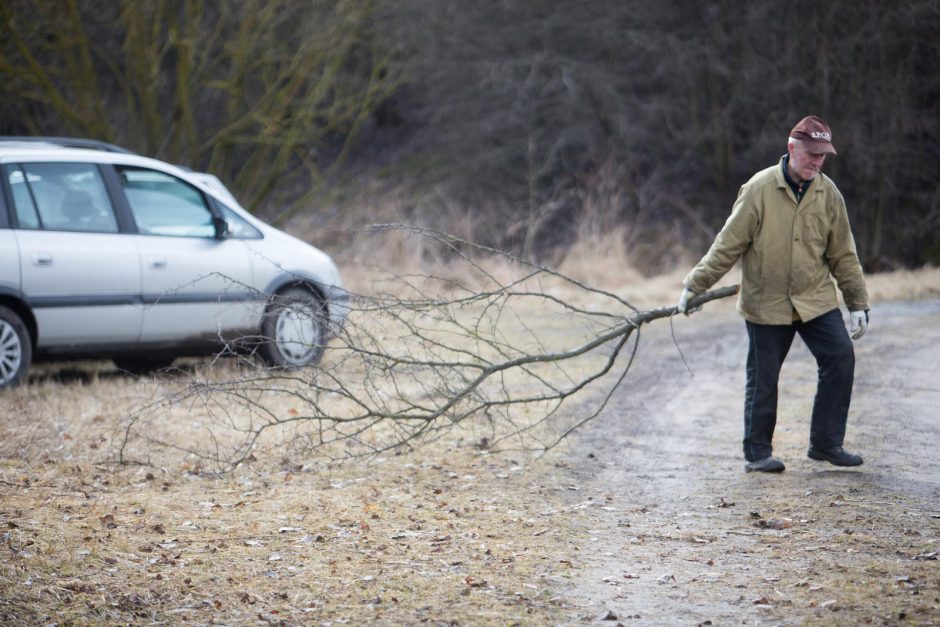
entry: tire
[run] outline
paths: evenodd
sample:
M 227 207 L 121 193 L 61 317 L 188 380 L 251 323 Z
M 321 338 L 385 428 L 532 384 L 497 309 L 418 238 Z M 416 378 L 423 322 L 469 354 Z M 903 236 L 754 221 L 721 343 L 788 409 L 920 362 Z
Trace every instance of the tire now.
M 271 367 L 293 368 L 317 364 L 322 359 L 327 335 L 325 305 L 318 296 L 303 288 L 291 287 L 274 296 L 263 318 L 261 332 L 262 342 L 257 351 L 265 364 Z
M 16 386 L 25 381 L 32 357 L 32 343 L 26 326 L 18 314 L 6 307 L 0 306 L 0 389 Z
M 170 367 L 175 358 L 169 357 L 124 356 L 112 358 L 112 361 L 118 369 L 134 375 L 146 375 Z

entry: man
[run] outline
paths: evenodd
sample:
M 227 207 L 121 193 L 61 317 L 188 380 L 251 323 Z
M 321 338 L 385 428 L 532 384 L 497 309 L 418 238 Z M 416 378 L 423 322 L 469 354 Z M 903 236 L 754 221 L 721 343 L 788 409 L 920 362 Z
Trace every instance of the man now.
M 796 334 L 800 335 L 818 364 L 818 382 L 811 423 L 809 457 L 839 466 L 861 466 L 862 457 L 842 449 L 854 377 L 854 350 L 840 313 L 832 277 L 836 280 L 850 314 L 852 339 L 860 339 L 870 323 L 867 292 L 843 198 L 833 181 L 820 172 L 827 155 L 836 154 L 829 126 L 817 116 L 808 116 L 799 121 L 790 133 L 787 152 L 777 164 L 756 174 L 741 188 L 731 214 L 706 255 L 686 277 L 677 309 L 688 316 L 688 299 L 711 288 L 740 258 L 743 267 L 738 310 L 745 319 L 749 341 L 747 360 L 743 442 L 746 472 L 782 472 L 786 466 L 772 455 L 772 439 L 776 421 L 779 371 Z

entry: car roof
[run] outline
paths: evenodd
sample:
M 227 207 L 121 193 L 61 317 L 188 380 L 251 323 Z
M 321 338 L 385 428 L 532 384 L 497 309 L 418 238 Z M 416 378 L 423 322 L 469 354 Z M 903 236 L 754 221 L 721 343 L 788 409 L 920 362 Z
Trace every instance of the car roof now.
M 122 147 L 104 142 L 73 138 L 0 136 L 0 163 L 50 161 L 72 161 L 135 165 L 166 170 L 187 179 L 194 172 L 190 169 L 163 161 L 142 156 Z
M 90 139 L 55 136 L 0 136 L 0 147 L 8 146 L 28 148 L 35 147 L 40 149 L 57 147 L 68 148 L 80 148 L 127 154 L 137 154 L 127 148 L 103 141 Z
M 74 138 L 0 136 L 0 163 L 11 163 L 56 161 L 87 162 L 130 165 L 160 170 L 173 174 L 198 186 L 226 204 L 242 207 L 226 187 L 213 175 L 194 171 L 189 168 L 142 156 L 122 147 L 104 142 Z
M 163 169 L 183 178 L 188 179 L 191 172 L 169 163 L 131 153 L 112 152 L 92 149 L 65 147 L 36 143 L 0 142 L 0 163 L 56 161 L 89 162 L 100 163 L 134 165 L 156 169 Z

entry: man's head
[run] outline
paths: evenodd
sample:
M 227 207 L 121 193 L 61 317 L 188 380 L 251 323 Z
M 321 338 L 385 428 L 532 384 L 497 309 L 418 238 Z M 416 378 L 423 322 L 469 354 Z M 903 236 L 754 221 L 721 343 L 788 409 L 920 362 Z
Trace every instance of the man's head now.
M 827 123 L 817 116 L 807 116 L 798 122 L 795 127 L 791 130 L 788 145 L 788 151 L 790 156 L 789 165 L 790 172 L 798 179 L 803 181 L 812 179 L 821 169 L 827 154 L 837 154 L 831 142 L 831 130 Z

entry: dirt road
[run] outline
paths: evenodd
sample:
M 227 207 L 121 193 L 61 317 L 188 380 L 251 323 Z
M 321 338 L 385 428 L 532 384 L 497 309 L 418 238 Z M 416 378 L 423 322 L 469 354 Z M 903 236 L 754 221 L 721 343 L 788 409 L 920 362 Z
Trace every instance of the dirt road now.
M 568 462 L 576 489 L 570 499 L 594 499 L 578 551 L 585 563 L 571 591 L 583 607 L 581 620 L 601 620 L 608 624 L 940 624 L 940 453 L 940 300 L 878 304 L 872 309 L 872 329 L 856 343 L 857 369 L 846 447 L 864 455 L 865 465 L 845 470 L 805 457 L 816 374 L 812 357 L 798 338 L 782 371 L 780 404 L 774 454 L 788 465 L 783 475 L 744 474 L 741 446 L 744 363 L 746 351 L 745 325 L 728 304 L 716 305 L 689 318 L 674 318 L 675 344 L 667 322 L 645 329 L 637 361 L 613 408 L 583 431 Z

